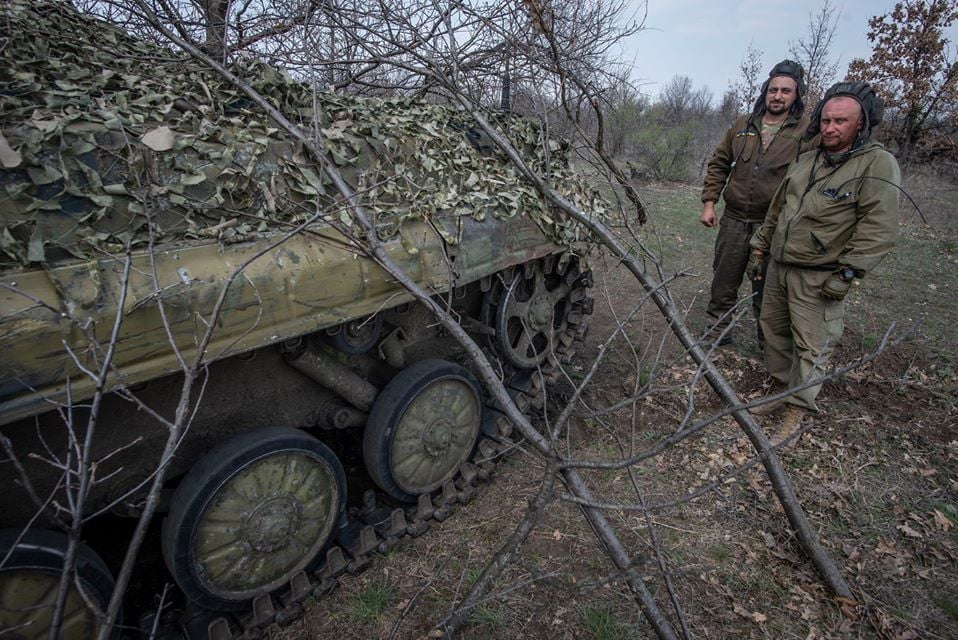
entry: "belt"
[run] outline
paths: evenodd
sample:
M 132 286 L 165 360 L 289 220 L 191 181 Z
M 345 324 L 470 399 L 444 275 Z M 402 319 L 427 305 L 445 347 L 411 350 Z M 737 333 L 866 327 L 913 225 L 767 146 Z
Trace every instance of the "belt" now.
M 837 263 L 829 265 L 808 265 L 785 262 L 775 260 L 775 263 L 794 268 L 816 271 L 828 272 L 837 271 L 841 265 Z

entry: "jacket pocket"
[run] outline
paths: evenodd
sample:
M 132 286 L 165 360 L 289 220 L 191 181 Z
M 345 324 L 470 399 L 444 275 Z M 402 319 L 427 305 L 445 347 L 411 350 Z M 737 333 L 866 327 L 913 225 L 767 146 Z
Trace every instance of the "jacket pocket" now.
M 828 255 L 828 245 L 815 231 L 810 231 L 809 233 L 812 245 L 821 255 Z
M 736 164 L 746 164 L 751 162 L 757 146 L 758 135 L 751 131 L 744 131 L 737 135 L 741 141 L 743 146 L 737 155 Z
M 853 191 L 845 190 L 840 192 L 833 188 L 827 188 L 818 194 L 815 204 L 815 217 L 825 221 L 830 221 L 840 218 L 846 217 L 848 213 L 856 211 L 857 207 L 858 194 Z

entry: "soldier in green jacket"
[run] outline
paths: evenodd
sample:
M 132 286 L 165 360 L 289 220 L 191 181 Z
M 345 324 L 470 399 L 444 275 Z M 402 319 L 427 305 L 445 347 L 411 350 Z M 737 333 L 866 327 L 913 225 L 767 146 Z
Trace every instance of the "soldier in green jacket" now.
M 716 227 L 715 203 L 722 194 L 725 204 L 715 244 L 710 300 L 707 309 L 710 325 L 708 338 L 711 342 L 726 333 L 720 344 L 731 343 L 731 332 L 727 331 L 749 257 L 749 239 L 764 220 L 771 198 L 784 176 L 787 166 L 798 157 L 808 120 L 803 114 L 804 108 L 802 97 L 806 91 L 801 64 L 785 59 L 772 68 L 751 113 L 740 117 L 734 122 L 716 148 L 708 164 L 701 197 L 703 205 L 700 221 L 708 228 Z M 757 321 L 762 303 L 762 281 L 753 281 L 752 307 Z M 762 333 L 759 327 L 758 338 L 762 342 Z
M 774 196 L 764 223 L 751 240 L 752 252 L 747 270 L 749 277 L 761 281 L 763 259 L 770 257 L 765 283 L 765 295 L 760 320 L 765 336 L 765 359 L 770 374 L 791 389 L 823 376 L 830 351 L 843 332 L 844 299 L 854 280 L 864 278 L 895 245 L 898 222 L 900 171 L 895 158 L 869 137 L 882 118 L 882 103 L 867 82 L 841 82 L 830 87 L 817 107 L 806 136 L 821 135 L 820 145 L 802 154 L 796 163 L 792 164 Z M 815 400 L 822 385 L 818 384 L 792 393 L 783 402 L 801 410 L 817 411 Z M 752 411 L 766 415 L 780 408 L 777 404 L 766 404 Z

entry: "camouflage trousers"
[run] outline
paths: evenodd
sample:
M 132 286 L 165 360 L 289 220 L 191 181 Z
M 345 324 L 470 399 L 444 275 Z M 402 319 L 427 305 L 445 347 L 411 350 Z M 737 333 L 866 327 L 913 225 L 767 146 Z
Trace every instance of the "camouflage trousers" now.
M 765 337 L 764 353 L 768 371 L 776 379 L 790 388 L 800 385 L 809 380 L 821 377 L 825 372 L 829 355 L 842 334 L 844 323 L 844 302 L 825 299 L 819 293 L 830 272 L 805 269 L 781 264 L 772 260 L 767 271 L 764 298 L 760 321 Z M 787 398 L 786 402 L 817 412 L 815 401 L 822 384 L 816 384 L 795 393 Z
M 723 215 L 720 220 L 715 246 L 710 300 L 707 307 L 707 312 L 710 318 L 710 335 L 717 337 L 730 324 L 733 313 L 729 313 L 737 304 L 745 270 L 751 250 L 749 241 L 754 231 L 761 226 L 761 221 L 745 221 Z M 755 319 L 759 320 L 762 303 L 764 281 L 752 281 L 752 296 L 751 303 Z M 758 339 L 761 344 L 763 338 L 761 326 L 758 326 Z

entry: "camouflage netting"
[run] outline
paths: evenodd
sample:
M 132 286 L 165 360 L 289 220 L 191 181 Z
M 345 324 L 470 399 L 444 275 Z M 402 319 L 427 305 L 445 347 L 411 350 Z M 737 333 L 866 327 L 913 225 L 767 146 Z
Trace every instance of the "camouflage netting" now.
M 0 247 L 0 269 L 90 256 L 148 242 L 148 214 L 156 242 L 179 242 L 211 237 L 239 241 L 261 231 L 286 229 L 322 210 L 348 224 L 348 212 L 335 207 L 336 195 L 330 181 L 285 132 L 278 129 L 237 89 L 194 60 L 138 40 L 112 26 L 76 13 L 66 3 L 10 0 L 0 3 Z M 327 151 L 376 217 L 384 237 L 393 233 L 402 219 L 413 216 L 447 215 L 472 217 L 531 215 L 549 237 L 566 246 L 576 239 L 578 227 L 556 216 L 499 152 L 482 143 L 471 121 L 451 108 L 404 99 L 371 99 L 312 92 L 309 87 L 262 63 L 246 61 L 232 68 L 293 121 L 310 123 L 315 103 Z M 585 209 L 601 215 L 601 199 L 568 169 L 566 146 L 550 140 L 548 154 L 543 152 L 538 123 L 527 119 L 501 116 L 495 120 L 539 172 L 548 171 L 567 196 Z

